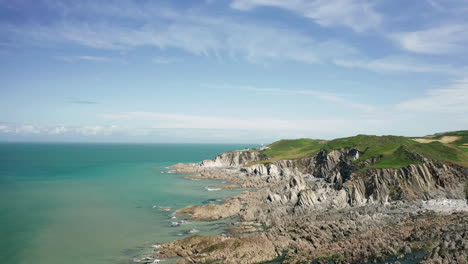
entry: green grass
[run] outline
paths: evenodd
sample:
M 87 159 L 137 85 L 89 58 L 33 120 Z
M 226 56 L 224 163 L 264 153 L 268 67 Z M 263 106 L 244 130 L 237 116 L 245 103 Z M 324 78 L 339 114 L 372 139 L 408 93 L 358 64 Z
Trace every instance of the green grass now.
M 460 150 L 454 147 L 449 144 L 444 144 L 439 142 L 423 143 L 419 143 L 415 142 L 411 144 L 412 150 L 416 151 L 426 157 L 438 160 L 449 161 L 460 161 L 461 156 Z
M 458 140 L 442 145 L 451 146 L 464 153 L 460 154 L 462 155 L 453 153 L 455 152 L 449 153 L 444 153 L 444 156 L 451 155 L 450 160 L 459 161 L 459 165 L 460 164 L 464 166 L 468 166 L 468 130 L 463 130 L 459 131 L 456 131 L 440 133 L 435 134 L 431 136 L 421 137 L 427 139 L 440 139 L 445 136 L 455 136 L 460 138 Z M 437 160 L 438 153 L 432 153 L 433 157 Z M 455 154 L 459 156 L 459 159 L 454 158 Z M 437 149 L 433 144 L 432 149 L 433 150 Z M 428 143 L 429 144 L 436 143 L 434 142 Z
M 323 140 L 306 139 L 302 139 L 284 140 L 277 141 L 269 145 L 270 149 L 264 150 L 263 153 L 269 158 L 268 160 L 260 161 L 249 164 L 250 165 L 258 163 L 275 161 L 279 160 L 290 159 L 296 159 L 305 157 L 312 156 L 320 150 L 323 146 Z
M 455 142 L 448 144 L 444 144 L 439 142 L 421 143 L 415 141 L 408 137 L 396 136 L 384 136 L 360 135 L 328 141 L 310 139 L 280 140 L 269 145 L 270 149 L 264 150 L 263 154 L 267 156 L 268 160 L 259 161 L 248 165 L 258 163 L 289 159 L 295 159 L 312 156 L 323 149 L 329 152 L 333 150 L 344 148 L 355 148 L 363 153 L 359 159 L 354 162 L 358 163 L 361 161 L 376 157 L 380 160 L 375 164 L 366 168 L 400 168 L 412 164 L 417 164 L 421 162 L 409 153 L 415 152 L 425 157 L 439 161 L 456 163 L 461 165 L 468 166 L 468 148 L 462 148 L 459 144 L 467 144 L 465 142 L 468 137 L 468 131 L 458 131 L 441 134 L 434 136 L 440 138 L 446 135 L 460 136 L 461 138 Z
M 355 162 L 355 163 L 375 157 L 379 158 L 378 162 L 372 166 L 367 167 L 364 169 L 377 168 L 400 168 L 412 164 L 417 164 L 420 162 L 413 158 L 407 151 L 414 151 L 413 146 L 421 143 L 418 143 L 408 138 L 399 136 L 383 136 L 361 135 L 352 137 L 342 138 L 333 140 L 328 143 L 325 148 L 328 151 L 343 148 L 355 148 L 364 153 Z
M 335 149 L 346 148 L 355 148 L 364 153 L 359 160 L 364 160 L 369 158 L 376 157 L 381 155 L 390 154 L 397 150 L 399 147 L 410 142 L 410 139 L 404 137 L 396 136 L 383 136 L 361 135 L 357 135 L 357 136 L 345 138 L 341 138 L 333 140 L 327 143 L 325 150 L 330 151 Z
M 442 138 L 444 136 L 456 136 L 461 137 L 461 138 L 449 144 L 451 144 L 459 146 L 464 144 L 468 144 L 468 130 L 464 130 L 462 131 L 457 131 L 442 133 L 435 134 L 433 138 L 438 139 Z
M 418 164 L 421 162 L 419 161 L 414 159 L 404 150 L 407 149 L 403 146 L 401 146 L 395 151 L 387 154 L 383 154 L 379 161 L 375 164 L 374 165 L 365 167 L 364 170 L 374 168 L 399 168 L 404 167 L 410 164 Z

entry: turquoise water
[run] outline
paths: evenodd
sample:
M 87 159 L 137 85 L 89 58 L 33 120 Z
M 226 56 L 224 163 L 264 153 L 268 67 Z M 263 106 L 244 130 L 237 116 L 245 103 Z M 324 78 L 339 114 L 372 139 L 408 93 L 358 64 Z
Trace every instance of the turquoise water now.
M 210 223 L 192 223 L 179 227 L 170 227 L 170 213 L 151 208 L 155 205 L 179 208 L 192 204 L 200 204 L 206 200 L 226 197 L 235 194 L 239 190 L 207 191 L 205 187 L 222 184 L 216 181 L 187 179 L 181 174 L 166 173 L 166 166 L 181 162 L 195 162 L 213 157 L 218 153 L 244 147 L 244 145 L 154 144 L 144 145 L 116 144 L 48 144 L 5 143 L 0 145 L 0 263 L 33 263 L 37 264 L 64 263 L 103 263 L 130 263 L 133 257 L 148 251 L 151 244 L 159 242 L 165 242 L 185 236 L 184 231 L 191 228 L 197 228 L 202 234 L 219 233 L 223 225 Z

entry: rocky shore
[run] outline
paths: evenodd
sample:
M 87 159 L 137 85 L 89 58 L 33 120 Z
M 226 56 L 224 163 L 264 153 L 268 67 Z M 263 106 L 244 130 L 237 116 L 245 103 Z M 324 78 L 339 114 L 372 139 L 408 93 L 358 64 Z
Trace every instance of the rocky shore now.
M 161 245 L 153 255 L 157 259 L 179 257 L 178 263 L 396 263 L 410 257 L 412 263 L 468 263 L 468 208 L 465 195 L 468 169 L 459 165 L 441 163 L 410 152 L 420 162 L 402 168 L 370 169 L 378 160 L 374 158 L 355 162 L 363 154 L 353 147 L 329 151 L 322 150 L 312 157 L 298 159 L 269 162 L 260 151 L 234 151 L 220 154 L 212 160 L 189 164 L 178 164 L 171 167 L 179 173 L 189 173 L 191 177 L 198 179 L 217 179 L 229 182 L 230 186 L 238 186 L 251 189 L 220 204 L 209 204 L 201 206 L 191 206 L 177 210 L 174 214 L 196 220 L 214 220 L 234 218 L 238 221 L 230 225 L 227 233 L 215 236 L 193 236 Z M 420 259 L 411 252 L 419 252 Z

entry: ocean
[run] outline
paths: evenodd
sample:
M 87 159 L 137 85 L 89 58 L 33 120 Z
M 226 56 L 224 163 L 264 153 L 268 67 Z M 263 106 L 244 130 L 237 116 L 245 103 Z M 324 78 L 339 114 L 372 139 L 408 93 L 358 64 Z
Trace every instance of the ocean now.
M 171 144 L 75 144 L 53 143 L 0 143 L 0 263 L 16 263 L 53 264 L 58 263 L 83 264 L 132 263 L 132 258 L 150 251 L 151 244 L 166 242 L 188 236 L 186 231 L 193 228 L 199 230 L 199 234 L 217 234 L 223 231 L 223 223 L 192 222 L 178 227 L 171 227 L 170 212 L 160 210 L 152 206 L 169 206 L 176 209 L 193 204 L 201 204 L 209 199 L 219 199 L 235 195 L 241 190 L 208 191 L 206 187 L 224 184 L 222 182 L 211 180 L 191 180 L 180 174 L 171 173 L 167 166 L 182 162 L 196 162 L 214 157 L 218 153 L 236 149 L 241 149 L 249 145 Z

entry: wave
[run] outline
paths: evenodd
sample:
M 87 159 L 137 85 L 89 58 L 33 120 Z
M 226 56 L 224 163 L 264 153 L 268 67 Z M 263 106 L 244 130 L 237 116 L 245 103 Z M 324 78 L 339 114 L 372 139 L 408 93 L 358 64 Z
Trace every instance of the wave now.
M 206 187 L 204 188 L 208 191 L 218 191 L 222 189 L 220 188 Z

